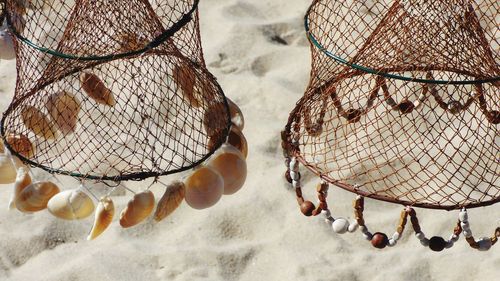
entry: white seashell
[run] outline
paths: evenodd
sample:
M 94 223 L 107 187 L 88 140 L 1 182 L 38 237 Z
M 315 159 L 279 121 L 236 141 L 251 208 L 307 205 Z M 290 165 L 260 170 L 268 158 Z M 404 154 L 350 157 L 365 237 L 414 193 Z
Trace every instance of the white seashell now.
M 73 95 L 65 91 L 61 91 L 50 96 L 47 101 L 46 106 L 48 112 L 55 124 L 58 128 L 63 134 L 63 135 L 67 135 L 74 132 L 77 124 L 79 111 L 81 106 L 79 100 Z
M 348 220 L 347 220 L 343 218 L 338 218 L 333 221 L 332 226 L 333 231 L 339 234 L 342 234 L 347 232 L 348 230 L 349 224 Z
M 29 185 L 24 188 L 17 196 L 15 202 L 16 207 L 19 211 L 24 212 L 35 212 L 43 210 L 47 208 L 47 204 L 50 199 L 61 191 L 58 186 L 51 182 L 45 182 L 36 182 Z
M 70 220 L 82 219 L 87 217 L 91 215 L 94 210 L 94 204 L 91 198 L 81 190 L 76 189 L 74 190 L 67 190 L 59 193 L 52 197 L 48 202 L 47 207 L 50 213 L 56 217 L 63 219 Z
M 1 154 L 0 155 L 0 184 L 10 184 L 15 182 L 16 180 L 16 171 L 12 161 L 11 160 L 8 156 Z
M 136 194 L 128 203 L 127 207 L 121 212 L 120 217 L 120 225 L 124 228 L 132 227 L 138 224 L 147 218 L 152 212 L 154 207 L 155 201 L 153 193 L 148 190 L 143 192 Z
M 13 39 L 9 32 L 7 30 L 3 30 L 1 31 L 0 32 L 0 59 L 6 60 L 10 60 L 15 59 L 16 56 L 14 46 Z
M 216 204 L 220 199 L 224 191 L 224 181 L 221 175 L 214 169 L 208 166 L 202 166 L 194 171 L 185 181 L 185 200 L 188 205 L 195 209 L 202 209 L 210 207 Z
M 17 169 L 17 175 L 15 181 L 14 188 L 14 192 L 12 196 L 11 197 L 9 204 L 9 209 L 13 209 L 17 206 L 15 205 L 16 199 L 23 190 L 32 183 L 32 180 L 30 176 L 26 167 L 21 167 Z
M 92 228 L 86 240 L 93 240 L 105 231 L 107 227 L 111 224 L 115 211 L 114 203 L 110 198 L 106 196 L 101 198 L 98 204 L 96 209 L 94 223 Z
M 216 154 L 212 157 L 208 163 L 208 165 L 219 173 L 222 177 L 224 181 L 224 190 L 223 194 L 228 195 L 233 194 L 239 190 L 244 184 L 246 179 L 247 173 L 247 166 L 245 158 L 241 152 L 233 146 L 229 145 L 225 145 L 219 149 Z

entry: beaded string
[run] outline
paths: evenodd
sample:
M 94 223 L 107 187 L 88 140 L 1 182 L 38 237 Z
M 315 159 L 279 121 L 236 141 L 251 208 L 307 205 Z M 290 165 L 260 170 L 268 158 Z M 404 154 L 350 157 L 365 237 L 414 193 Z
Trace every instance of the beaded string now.
M 500 227 L 497 227 L 494 234 L 491 238 L 487 237 L 483 237 L 478 240 L 474 238 L 469 224 L 467 211 L 464 207 L 459 214 L 459 223 L 463 231 L 466 240 L 471 247 L 478 250 L 482 251 L 486 251 L 490 249 L 492 245 L 496 244 L 500 235 Z

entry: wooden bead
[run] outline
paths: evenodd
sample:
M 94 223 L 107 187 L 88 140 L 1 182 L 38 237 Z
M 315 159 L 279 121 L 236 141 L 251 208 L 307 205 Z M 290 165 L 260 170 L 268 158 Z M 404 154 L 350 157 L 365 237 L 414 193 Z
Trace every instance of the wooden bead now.
M 316 208 L 312 202 L 310 201 L 304 201 L 304 202 L 300 204 L 300 209 L 302 213 L 306 216 L 312 216 L 313 212 Z
M 439 252 L 443 250 L 446 246 L 447 242 L 441 237 L 437 236 L 435 236 L 429 239 L 429 248 L 434 251 Z
M 406 114 L 410 113 L 414 110 L 415 106 L 414 103 L 408 100 L 405 100 L 403 101 L 397 105 L 397 111 L 398 109 L 401 113 Z
M 449 102 L 447 106 L 450 113 L 453 113 L 451 114 L 456 115 L 460 113 L 460 112 L 463 108 L 462 104 L 458 101 L 453 100 Z
M 379 232 L 377 232 L 373 234 L 371 241 L 372 245 L 376 248 L 381 249 L 385 248 L 388 245 L 389 241 L 389 240 L 386 234 Z

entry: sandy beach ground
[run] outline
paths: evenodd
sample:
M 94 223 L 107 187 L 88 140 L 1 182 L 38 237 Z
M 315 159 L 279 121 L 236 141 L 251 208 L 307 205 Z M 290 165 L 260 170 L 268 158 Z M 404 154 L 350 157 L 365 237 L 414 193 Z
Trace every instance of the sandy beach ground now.
M 500 244 L 486 253 L 471 249 L 462 237 L 452 248 L 436 254 L 420 245 L 409 225 L 396 247 L 382 250 L 374 249 L 359 233 L 337 235 L 319 218 L 306 218 L 299 211 L 294 196 L 282 176 L 284 168 L 280 145 L 280 132 L 286 123 L 289 113 L 303 93 L 309 79 L 310 61 L 309 45 L 304 33 L 303 16 L 310 2 L 305 0 L 202 0 L 200 5 L 201 31 L 207 67 L 216 77 L 227 95 L 241 107 L 247 121 L 245 131 L 250 147 L 248 160 L 249 174 L 245 187 L 234 196 L 226 196 L 214 207 L 201 211 L 193 210 L 184 204 L 171 216 L 158 224 L 151 220 L 130 229 L 122 229 L 116 219 L 104 234 L 92 242 L 85 240 L 94 218 L 71 222 L 57 220 L 46 211 L 31 215 L 6 210 L 12 190 L 12 185 L 0 185 L 0 280 L 74 281 L 83 280 L 332 280 L 498 280 L 500 273 Z M 366 200 L 365 217 L 370 230 L 393 234 L 398 221 L 401 206 Z M 458 212 L 418 210 L 421 225 L 428 238 L 436 235 L 449 238 L 458 217 Z M 488 207 L 468 210 L 472 229 L 475 237 L 489 236 L 500 223 L 500 204 Z M 4 111 L 10 101 L 15 88 L 15 61 L 0 61 L 0 109 Z M 329 201 L 334 215 L 352 218 L 351 203 L 355 195 L 332 187 Z M 304 181 L 308 195 L 312 196 L 318 179 L 305 172 Z M 130 198 L 130 194 L 114 198 L 117 210 L 121 210 Z M 163 193 L 163 187 L 152 188 L 158 197 Z

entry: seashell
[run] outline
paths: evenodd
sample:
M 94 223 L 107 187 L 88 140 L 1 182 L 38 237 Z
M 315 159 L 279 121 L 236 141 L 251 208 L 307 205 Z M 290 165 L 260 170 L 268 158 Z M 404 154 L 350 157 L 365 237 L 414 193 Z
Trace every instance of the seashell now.
M 16 196 L 15 200 L 15 204 L 17 209 L 22 212 L 35 212 L 43 210 L 47 208 L 48 201 L 60 191 L 59 187 L 55 184 L 51 182 L 46 181 L 44 182 L 36 182 L 31 184 L 27 186 Z
M 115 211 L 114 203 L 110 198 L 106 196 L 101 198 L 97 206 L 95 214 L 95 218 L 93 226 L 86 240 L 93 240 L 105 231 L 107 227 L 111 224 Z
M 183 63 L 175 66 L 172 72 L 172 76 L 174 81 L 178 86 L 182 92 L 185 100 L 193 107 L 200 107 L 202 102 L 200 101 L 200 97 L 197 97 L 198 93 L 195 89 L 196 78 L 196 74 L 189 64 Z
M 46 139 L 55 139 L 56 130 L 46 116 L 39 110 L 33 106 L 27 106 L 21 110 L 21 115 L 22 119 L 25 126 L 35 133 L 37 136 L 42 137 Z
M 16 180 L 16 170 L 11 160 L 8 156 L 1 154 L 0 155 L 0 184 L 10 184 L 15 182 Z
M 235 125 L 241 131 L 243 131 L 245 123 L 244 117 L 241 110 L 233 101 L 226 97 L 228 103 L 230 114 L 231 120 L 234 126 Z
M 208 165 L 218 172 L 222 177 L 224 181 L 224 190 L 223 194 L 228 195 L 233 194 L 239 190 L 244 184 L 246 179 L 247 173 L 247 168 L 246 161 L 243 155 L 239 150 L 234 147 L 230 145 L 225 145 L 219 149 L 216 154 L 212 157 L 208 163 Z
M 243 155 L 246 160 L 248 153 L 248 144 L 246 138 L 238 127 L 234 126 L 232 126 L 230 133 L 229 133 L 227 142 L 231 145 L 238 149 Z
M 100 78 L 94 74 L 86 72 L 82 72 L 80 76 L 80 81 L 82 89 L 86 92 L 86 94 L 96 101 L 98 103 L 103 104 L 109 106 L 114 106 L 116 103 L 113 94 L 110 89 L 108 89 Z
M 65 91 L 61 91 L 50 96 L 47 101 L 46 107 L 52 119 L 57 126 L 59 130 L 64 134 L 62 135 L 67 135 L 74 132 L 77 124 L 79 111 L 81 106 L 79 100 L 73 95 Z
M 185 180 L 185 200 L 188 205 L 195 209 L 202 209 L 210 207 L 216 204 L 220 199 L 224 191 L 224 181 L 221 175 L 214 169 L 208 166 L 204 166 L 197 169 Z
M 169 185 L 168 185 L 166 190 L 164 194 L 158 203 L 154 216 L 155 221 L 160 221 L 175 211 L 184 199 L 185 195 L 185 188 L 184 183 L 180 182 L 175 182 Z
M 71 220 L 82 219 L 87 217 L 91 215 L 94 210 L 94 204 L 92 200 L 89 196 L 79 189 L 73 190 L 67 190 L 59 193 L 52 197 L 48 202 L 47 207 L 50 213 L 56 217 L 67 220 Z
M 119 46 L 119 51 L 122 52 L 128 52 L 140 50 L 146 46 L 147 42 L 144 41 L 144 39 L 140 38 L 138 34 L 131 32 L 124 32 L 117 35 L 116 35 L 115 39 L 118 43 L 120 47 Z
M 16 55 L 12 36 L 7 30 L 0 30 L 0 59 L 6 60 L 10 60 L 15 59 Z
M 30 158 L 34 156 L 35 152 L 35 149 L 33 145 L 30 141 L 25 135 L 19 134 L 20 135 L 12 134 L 8 134 L 6 138 L 6 141 L 11 148 L 16 152 L 26 158 Z
M 14 185 L 14 192 L 12 196 L 11 197 L 9 204 L 9 209 L 14 209 L 16 206 L 16 200 L 23 190 L 32 183 L 32 180 L 30 176 L 26 167 L 21 167 L 17 169 L 17 174 Z
M 127 207 L 121 212 L 120 217 L 120 225 L 124 228 L 131 227 L 138 224 L 147 218 L 152 212 L 154 207 L 155 201 L 153 193 L 148 190 L 143 192 L 142 192 L 135 195 L 132 200 L 129 201 Z
M 346 219 L 342 218 L 338 218 L 333 221 L 332 226 L 333 231 L 337 233 L 342 234 L 347 232 L 349 227 L 349 223 Z
M 226 125 L 227 121 L 227 116 L 223 114 L 225 112 L 223 103 L 214 103 L 209 106 L 206 110 L 204 114 L 203 121 L 203 125 L 206 132 L 210 139 L 216 139 L 221 130 L 227 127 Z

